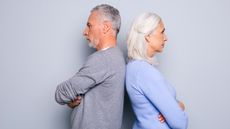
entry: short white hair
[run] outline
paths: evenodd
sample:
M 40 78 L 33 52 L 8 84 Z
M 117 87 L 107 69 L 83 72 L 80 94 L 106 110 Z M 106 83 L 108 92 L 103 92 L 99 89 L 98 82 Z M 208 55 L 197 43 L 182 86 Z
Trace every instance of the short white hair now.
M 144 37 L 154 32 L 161 20 L 161 19 L 157 14 L 153 13 L 143 13 L 140 15 L 134 20 L 129 33 L 128 36 L 127 40 L 128 58 L 130 59 L 145 60 L 149 62 L 152 62 L 152 58 L 147 56 L 147 43 Z
M 120 30 L 121 23 L 121 19 L 120 15 L 119 10 L 112 6 L 107 4 L 100 4 L 102 5 L 98 5 L 91 10 L 91 12 L 95 11 L 99 11 L 102 15 L 103 16 L 109 20 L 112 24 L 113 30 L 117 31 L 116 32 L 116 34 L 118 34 Z

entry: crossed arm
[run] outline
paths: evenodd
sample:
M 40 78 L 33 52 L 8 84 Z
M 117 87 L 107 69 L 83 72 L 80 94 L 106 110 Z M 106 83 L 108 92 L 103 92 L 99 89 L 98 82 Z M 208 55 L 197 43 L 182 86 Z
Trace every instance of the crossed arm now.
M 165 119 L 163 115 L 161 114 L 158 115 L 158 120 L 162 123 L 166 122 L 165 121 Z M 178 104 L 180 108 L 184 111 L 185 110 L 185 106 L 183 102 L 179 101 L 178 100 Z
M 78 95 L 80 96 L 77 96 L 75 100 L 69 103 L 68 104 L 69 107 L 73 109 L 74 108 L 77 106 L 81 103 L 82 96 Z M 165 119 L 163 115 L 161 114 L 158 115 L 158 120 L 162 123 L 166 122 L 165 121 Z M 185 110 L 185 107 L 183 102 L 179 101 L 178 102 L 179 107 L 183 110 Z
M 55 94 L 55 98 L 58 103 L 64 105 L 64 104 L 68 104 L 70 107 L 74 108 L 74 107 L 79 105 L 81 101 L 82 97 L 83 96 L 80 95 L 85 94 L 91 89 L 94 88 L 98 84 L 104 81 L 110 74 L 109 74 L 107 69 L 104 65 L 103 60 L 102 60 L 100 55 L 96 54 L 92 54 L 80 70 L 74 76 L 58 85 Z

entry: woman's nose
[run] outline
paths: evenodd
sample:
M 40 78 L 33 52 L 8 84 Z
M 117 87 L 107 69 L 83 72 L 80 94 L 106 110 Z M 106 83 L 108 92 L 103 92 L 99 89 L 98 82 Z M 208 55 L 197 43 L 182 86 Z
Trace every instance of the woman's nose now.
M 164 41 L 167 41 L 168 39 L 166 34 L 164 34 Z

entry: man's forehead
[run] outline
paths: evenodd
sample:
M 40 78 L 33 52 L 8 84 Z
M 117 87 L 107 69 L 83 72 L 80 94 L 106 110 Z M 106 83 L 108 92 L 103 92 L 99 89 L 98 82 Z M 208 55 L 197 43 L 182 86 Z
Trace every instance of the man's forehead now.
M 94 11 L 90 13 L 89 18 L 90 19 L 94 19 L 98 17 L 98 15 L 99 17 L 98 12 Z

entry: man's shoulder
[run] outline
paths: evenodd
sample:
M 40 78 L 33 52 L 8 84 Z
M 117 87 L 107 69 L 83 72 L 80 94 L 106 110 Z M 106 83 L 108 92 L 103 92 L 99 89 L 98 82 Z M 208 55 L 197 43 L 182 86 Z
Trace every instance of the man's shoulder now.
M 93 53 L 87 57 L 86 64 L 90 64 L 92 63 L 95 64 L 93 63 L 97 64 L 103 61 L 103 54 L 98 51 L 97 51 Z
M 89 59 L 94 58 L 100 58 L 104 59 L 108 58 L 112 59 L 121 58 L 123 59 L 124 57 L 123 52 L 119 49 L 121 48 L 115 47 L 111 47 L 113 48 L 109 48 L 105 50 L 97 51 L 91 55 L 90 54 Z
M 118 59 L 122 59 L 123 60 L 124 59 L 124 55 L 120 48 L 118 47 L 114 47 L 112 48 L 111 48 L 104 52 L 104 56 L 106 56 L 110 58 L 113 58 L 114 60 Z
M 87 60 L 85 64 L 100 65 L 106 65 L 107 68 L 110 64 L 111 65 L 116 62 L 121 64 L 121 63 L 125 65 L 125 63 L 124 56 L 122 52 L 119 48 L 115 47 L 114 48 L 110 48 L 106 50 L 98 51 L 95 52 L 89 56 L 88 56 Z

